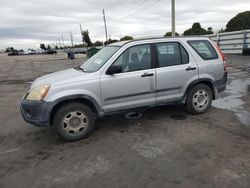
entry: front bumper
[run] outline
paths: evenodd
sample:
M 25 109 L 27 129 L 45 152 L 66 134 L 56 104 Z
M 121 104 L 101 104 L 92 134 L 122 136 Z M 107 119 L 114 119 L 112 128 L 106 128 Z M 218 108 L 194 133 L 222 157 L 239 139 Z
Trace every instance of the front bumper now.
M 21 102 L 20 109 L 24 120 L 29 123 L 39 127 L 46 127 L 50 126 L 50 113 L 52 109 L 53 105 L 53 103 L 42 101 L 30 101 L 23 99 Z

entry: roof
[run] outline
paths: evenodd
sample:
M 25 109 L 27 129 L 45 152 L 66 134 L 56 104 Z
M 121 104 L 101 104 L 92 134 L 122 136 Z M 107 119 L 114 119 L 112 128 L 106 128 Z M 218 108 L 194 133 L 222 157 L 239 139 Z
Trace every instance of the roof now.
M 193 40 L 195 39 L 200 40 L 204 39 L 202 40 L 209 38 L 206 36 L 179 36 L 175 37 L 153 37 L 139 38 L 132 40 L 125 41 L 121 41 L 114 43 L 108 45 L 111 46 L 122 46 L 128 43 L 130 43 L 139 41 L 150 40 L 148 41 L 153 40 L 151 41 L 156 40 L 160 40 L 175 39 L 180 39 Z

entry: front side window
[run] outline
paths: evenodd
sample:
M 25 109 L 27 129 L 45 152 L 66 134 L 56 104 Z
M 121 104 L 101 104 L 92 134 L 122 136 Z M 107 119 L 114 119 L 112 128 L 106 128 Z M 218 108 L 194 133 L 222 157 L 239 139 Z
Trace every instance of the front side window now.
M 188 41 L 189 44 L 199 55 L 201 57 L 205 60 L 210 60 L 219 58 L 218 57 L 218 56 L 216 52 L 210 42 L 206 40 L 201 40 L 203 41 Z
M 101 68 L 117 51 L 120 47 L 118 46 L 108 46 L 106 47 L 105 47 L 96 54 L 93 56 L 82 65 L 81 66 L 82 69 L 86 72 L 95 72 Z
M 135 46 L 128 49 L 123 52 L 121 56 L 117 59 L 113 65 L 118 65 L 122 67 L 122 72 L 127 72 L 143 70 L 150 69 L 151 67 L 151 52 L 150 45 L 138 45 L 140 46 Z
M 159 63 L 159 67 L 165 67 L 178 65 L 185 64 L 189 63 L 189 57 L 187 52 L 183 47 L 183 46 L 176 42 L 170 42 L 166 43 L 160 43 L 156 45 L 157 49 L 158 59 Z

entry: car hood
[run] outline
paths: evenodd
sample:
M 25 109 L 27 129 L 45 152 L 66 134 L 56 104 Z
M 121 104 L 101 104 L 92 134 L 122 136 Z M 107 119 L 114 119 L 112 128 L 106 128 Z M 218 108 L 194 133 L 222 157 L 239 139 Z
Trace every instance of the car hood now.
M 56 72 L 46 75 L 43 76 L 38 78 L 32 83 L 31 88 L 42 85 L 49 84 L 53 85 L 54 84 L 60 84 L 72 82 L 77 81 L 79 80 L 75 78 L 83 77 L 83 79 L 87 79 L 89 77 L 90 73 L 85 73 L 81 71 L 79 71 L 75 69 L 71 68 L 72 69 L 68 69 Z

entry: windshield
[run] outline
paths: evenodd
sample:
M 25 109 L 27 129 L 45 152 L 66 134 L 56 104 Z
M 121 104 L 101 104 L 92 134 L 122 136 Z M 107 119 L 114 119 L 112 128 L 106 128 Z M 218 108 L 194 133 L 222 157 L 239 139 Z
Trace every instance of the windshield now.
M 114 54 L 120 47 L 116 46 L 107 46 L 109 47 L 105 47 L 93 56 L 82 65 L 81 66 L 82 69 L 84 69 L 84 72 L 94 72 L 101 68 Z

